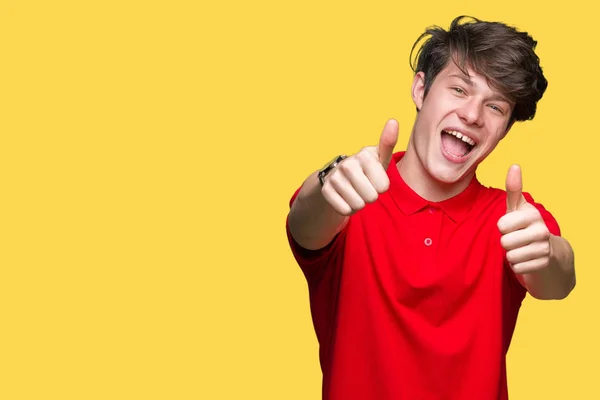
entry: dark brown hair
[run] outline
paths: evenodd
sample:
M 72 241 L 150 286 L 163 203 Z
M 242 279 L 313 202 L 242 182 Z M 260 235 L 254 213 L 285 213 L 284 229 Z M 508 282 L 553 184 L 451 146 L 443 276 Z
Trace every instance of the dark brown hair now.
M 490 85 L 508 97 L 514 104 L 514 109 L 509 123 L 534 119 L 538 102 L 542 97 L 548 84 L 535 51 L 537 43 L 527 32 L 522 32 L 503 23 L 483 21 L 473 17 L 459 16 L 453 20 L 448 31 L 438 26 L 429 27 L 415 42 L 410 54 L 411 69 L 416 73 L 422 71 L 425 75 L 425 96 L 438 73 L 452 60 L 467 75 L 467 67 L 486 77 Z M 413 54 L 418 42 L 428 37 L 418 50 L 413 63 Z M 464 18 L 471 18 L 470 22 L 461 23 Z

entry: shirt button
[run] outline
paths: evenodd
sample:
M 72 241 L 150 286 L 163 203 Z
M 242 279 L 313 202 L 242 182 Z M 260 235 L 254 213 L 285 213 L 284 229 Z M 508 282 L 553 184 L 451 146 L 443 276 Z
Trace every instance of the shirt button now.
M 427 246 L 430 246 L 432 244 L 432 240 L 431 238 L 427 238 L 424 240 L 424 244 Z
M 432 214 L 436 211 L 435 210 L 434 208 L 429 208 L 429 213 Z

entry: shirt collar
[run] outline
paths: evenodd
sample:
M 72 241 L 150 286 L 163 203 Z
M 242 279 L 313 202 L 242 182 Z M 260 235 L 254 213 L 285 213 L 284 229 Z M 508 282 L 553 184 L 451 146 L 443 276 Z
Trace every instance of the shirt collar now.
M 439 209 L 451 218 L 455 222 L 459 222 L 465 218 L 472 207 L 480 191 L 483 187 L 475 175 L 464 191 L 453 197 L 440 202 L 434 202 L 426 200 L 419 195 L 411 188 L 406 183 L 399 173 L 397 163 L 401 160 L 405 152 L 394 153 L 387 172 L 390 179 L 390 186 L 389 191 L 394 201 L 404 214 L 410 215 L 429 207 Z

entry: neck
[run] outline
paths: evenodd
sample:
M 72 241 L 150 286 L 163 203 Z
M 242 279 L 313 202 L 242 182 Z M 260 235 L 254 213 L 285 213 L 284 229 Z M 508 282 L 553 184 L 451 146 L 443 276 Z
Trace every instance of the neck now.
M 400 175 L 407 185 L 420 196 L 425 199 L 432 202 L 439 202 L 453 197 L 464 191 L 468 186 L 475 174 L 470 174 L 458 181 L 452 183 L 442 182 L 434 178 L 425 167 L 423 163 L 419 158 L 411 143 L 410 143 L 403 158 L 398 162 L 397 167 Z

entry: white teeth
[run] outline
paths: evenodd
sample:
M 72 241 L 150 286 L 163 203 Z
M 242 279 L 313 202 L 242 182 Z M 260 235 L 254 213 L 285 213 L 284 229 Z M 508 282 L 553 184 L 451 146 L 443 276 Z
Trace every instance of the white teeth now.
M 474 140 L 473 140 L 467 136 L 457 131 L 452 131 L 448 130 L 444 132 L 446 132 L 471 145 L 472 146 L 476 145 L 475 144 Z

